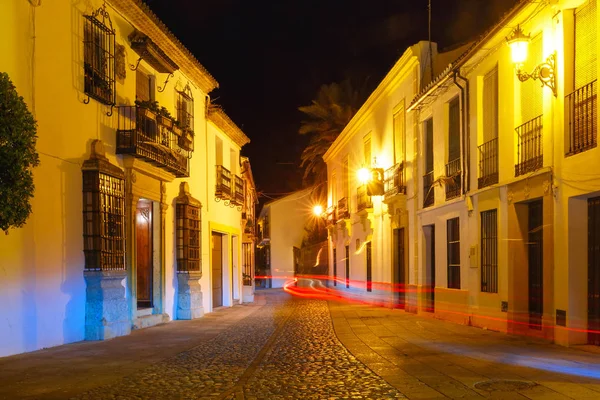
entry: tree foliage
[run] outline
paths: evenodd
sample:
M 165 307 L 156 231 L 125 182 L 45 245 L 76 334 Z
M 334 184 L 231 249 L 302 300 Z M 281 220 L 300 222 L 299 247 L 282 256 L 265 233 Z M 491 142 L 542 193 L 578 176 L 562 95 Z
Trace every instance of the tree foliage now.
M 305 118 L 301 123 L 299 133 L 311 135 L 309 143 L 301 155 L 301 167 L 305 168 L 303 179 L 305 184 L 315 184 L 324 183 L 327 179 L 327 169 L 322 157 L 356 112 L 360 106 L 362 99 L 359 91 L 354 90 L 349 80 L 345 80 L 341 83 L 332 83 L 328 85 L 322 85 L 318 92 L 317 97 L 310 105 L 299 107 L 299 110 L 305 114 Z
M 7 233 L 10 227 L 20 227 L 24 225 L 31 212 L 30 198 L 33 197 L 34 191 L 33 175 L 31 169 L 39 164 L 39 158 L 35 148 L 37 136 L 37 125 L 23 98 L 19 95 L 9 77 L 6 73 L 0 73 L 0 228 Z

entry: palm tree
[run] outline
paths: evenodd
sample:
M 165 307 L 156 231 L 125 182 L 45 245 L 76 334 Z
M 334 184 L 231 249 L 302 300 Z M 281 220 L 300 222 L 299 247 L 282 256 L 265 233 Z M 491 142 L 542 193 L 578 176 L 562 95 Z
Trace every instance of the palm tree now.
M 335 83 L 321 86 L 316 98 L 310 105 L 299 107 L 299 110 L 305 114 L 305 118 L 302 123 L 298 133 L 311 135 L 309 143 L 301 155 L 301 167 L 305 168 L 303 179 L 305 185 L 324 183 L 327 179 L 327 169 L 322 157 L 356 112 L 360 106 L 362 99 L 358 91 L 354 90 L 349 80 L 345 80 L 339 84 Z

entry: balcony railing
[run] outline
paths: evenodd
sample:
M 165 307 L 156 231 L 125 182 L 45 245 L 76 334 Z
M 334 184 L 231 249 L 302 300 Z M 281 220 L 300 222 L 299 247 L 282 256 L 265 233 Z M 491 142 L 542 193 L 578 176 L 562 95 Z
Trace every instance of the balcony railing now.
M 180 146 L 180 137 L 174 131 L 171 124 L 161 123 L 162 118 L 149 109 L 138 106 L 118 106 L 117 154 L 129 154 L 145 160 L 166 170 L 178 177 L 189 177 L 189 159 L 192 153 Z
M 543 128 L 542 115 L 541 115 L 523 124 L 515 129 L 518 136 L 518 143 L 517 156 L 518 162 L 515 166 L 515 176 L 519 176 L 527 173 L 536 171 L 543 166 L 543 135 L 542 137 Z
M 398 194 L 406 194 L 406 188 L 404 180 L 404 162 L 397 164 L 390 168 L 385 171 L 384 176 L 384 200 L 389 199 Z
M 231 175 L 230 171 L 221 165 L 216 165 L 216 180 L 215 197 L 219 199 L 226 200 L 232 200 L 232 188 Z
M 481 188 L 498 183 L 498 138 L 495 138 L 479 146 L 478 146 L 480 157 L 479 164 L 480 174 L 478 180 L 478 187 Z
M 428 207 L 434 204 L 435 199 L 434 195 L 433 178 L 433 170 L 423 176 L 423 192 L 424 194 L 423 207 Z
M 458 158 L 447 163 L 445 167 L 447 180 L 445 181 L 445 185 L 446 201 L 460 196 L 461 192 L 461 158 Z
M 371 198 L 367 193 L 367 187 L 366 185 L 362 185 L 357 188 L 357 212 L 359 212 L 368 209 L 373 208 L 373 206 Z
M 327 226 L 330 226 L 334 224 L 337 220 L 337 208 L 335 205 L 330 207 L 326 210 L 326 220 Z
M 578 89 L 566 96 L 566 116 L 568 123 L 568 143 L 566 147 L 566 155 L 573 155 L 597 146 L 597 98 L 596 79 L 590 83 Z
M 337 212 L 337 220 L 346 219 L 350 217 L 350 215 L 348 202 L 348 198 L 343 198 L 338 201 Z
M 244 186 L 242 178 L 236 175 L 234 180 L 235 184 L 234 185 L 234 192 L 232 198 L 232 202 L 238 206 L 242 206 L 244 203 Z

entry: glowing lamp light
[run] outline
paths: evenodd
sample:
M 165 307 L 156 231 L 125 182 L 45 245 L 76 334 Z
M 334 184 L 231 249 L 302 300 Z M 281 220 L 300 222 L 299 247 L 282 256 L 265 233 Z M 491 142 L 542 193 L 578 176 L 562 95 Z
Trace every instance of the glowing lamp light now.
M 323 213 L 323 207 L 320 205 L 316 205 L 313 207 L 313 211 L 314 215 L 320 217 Z
M 556 57 L 556 52 L 552 53 L 545 61 L 537 65 L 531 73 L 522 70 L 523 65 L 527 59 L 528 46 L 530 39 L 530 35 L 526 35 L 518 25 L 510 37 L 506 38 L 507 43 L 511 49 L 512 60 L 515 64 L 516 68 L 516 75 L 521 82 L 525 82 L 529 79 L 538 80 L 545 86 L 549 87 L 552 91 L 555 97 L 557 96 L 557 78 L 555 73 Z
M 524 63 L 527 59 L 529 40 L 530 42 L 530 35 L 526 35 L 520 27 L 521 26 L 517 26 L 510 37 L 506 39 L 509 46 L 510 46 L 511 50 L 512 62 L 519 66 Z
M 361 183 L 364 184 L 365 184 L 370 180 L 371 176 L 369 169 L 362 167 L 364 168 L 359 169 L 357 173 L 358 178 Z

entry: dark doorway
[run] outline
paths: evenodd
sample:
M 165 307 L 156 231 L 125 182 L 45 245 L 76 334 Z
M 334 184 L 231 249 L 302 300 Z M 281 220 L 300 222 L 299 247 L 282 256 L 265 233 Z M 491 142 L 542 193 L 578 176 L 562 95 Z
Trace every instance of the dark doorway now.
M 596 197 L 588 200 L 588 331 L 588 343 L 595 345 L 600 345 L 600 334 L 596 332 L 600 331 L 600 197 Z
M 435 312 L 435 237 L 435 225 L 423 226 L 423 228 L 425 239 L 426 265 L 425 296 L 425 311 L 430 312 Z
M 213 308 L 223 306 L 223 235 L 213 232 L 211 236 L 212 244 L 212 294 Z
M 349 279 L 350 272 L 350 268 L 349 251 L 349 247 L 347 244 L 345 247 L 345 272 L 346 288 L 350 288 L 350 277 Z
M 149 308 L 153 307 L 153 259 L 152 255 L 153 251 L 152 242 L 153 235 L 152 234 L 152 202 L 148 200 L 139 200 L 136 207 L 136 261 L 137 303 L 137 308 Z
M 405 265 L 404 229 L 405 228 L 393 229 L 393 261 L 394 265 L 393 269 L 394 297 L 395 306 L 404 309 L 405 307 L 406 290 Z
M 371 242 L 367 242 L 366 247 L 366 290 L 369 292 L 373 291 L 372 290 L 372 249 Z
M 529 286 L 529 316 L 530 328 L 535 329 L 541 329 L 542 316 L 543 312 L 543 203 L 541 199 L 528 204 L 528 264 Z

